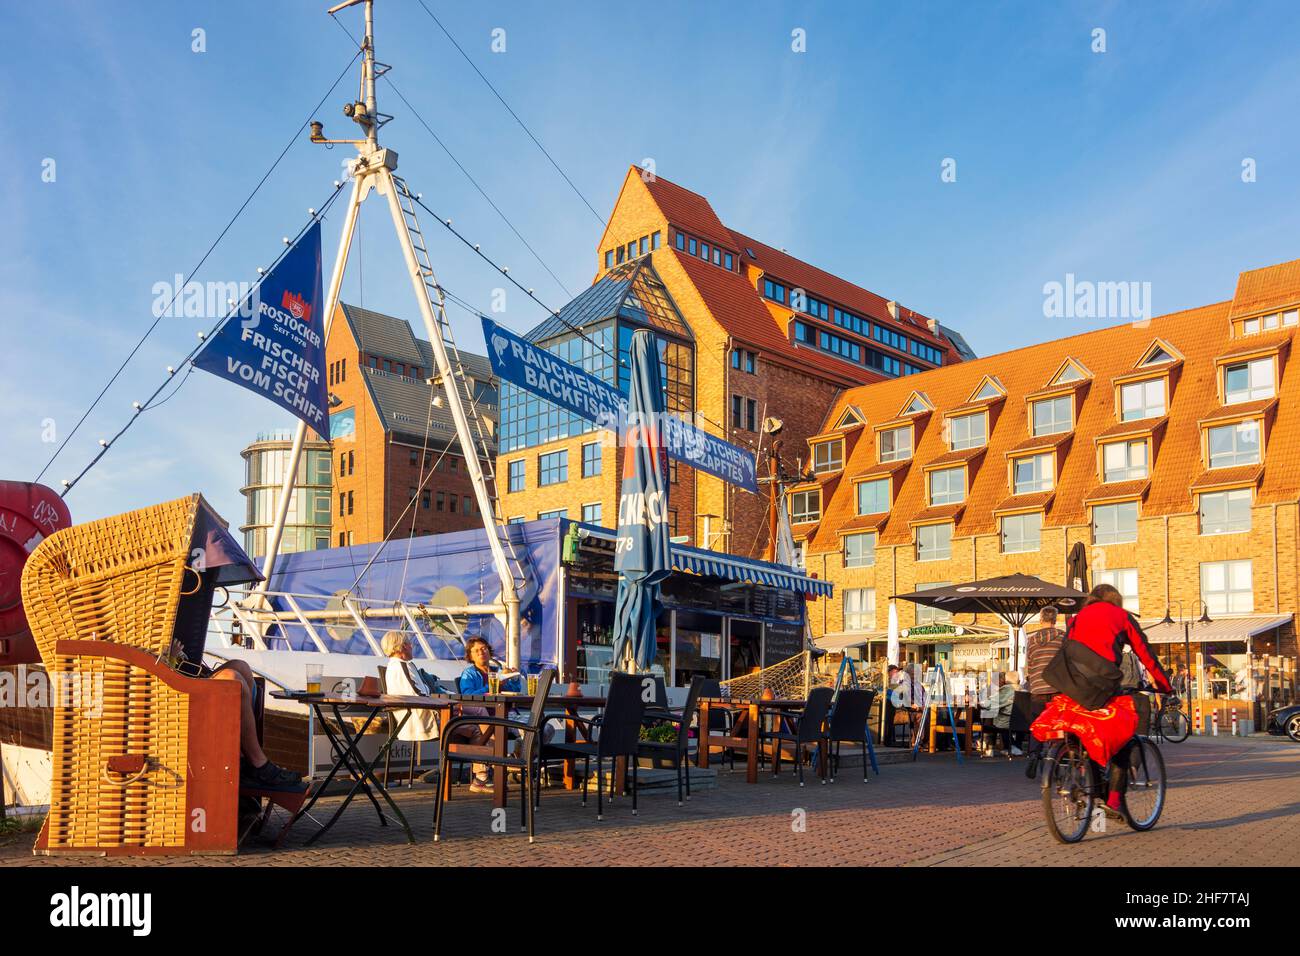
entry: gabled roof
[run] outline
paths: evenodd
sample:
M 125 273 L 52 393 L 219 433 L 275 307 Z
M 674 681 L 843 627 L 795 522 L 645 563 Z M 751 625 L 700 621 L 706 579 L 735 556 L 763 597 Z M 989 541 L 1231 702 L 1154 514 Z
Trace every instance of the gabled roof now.
M 688 340 L 694 338 L 692 333 L 647 255 L 624 263 L 608 271 L 592 285 L 560 309 L 558 313 L 544 320 L 525 335 L 528 340 L 539 343 L 617 318 L 632 322 Z
M 1142 369 L 1150 367 L 1167 365 L 1183 361 L 1183 354 L 1163 339 L 1156 338 L 1150 344 L 1134 365 L 1134 369 Z
M 642 178 L 651 196 L 669 222 L 696 236 L 743 253 L 743 249 L 737 249 L 734 237 L 722 223 L 705 197 L 656 175 Z M 631 174 L 640 175 L 642 170 L 634 166 Z
M 986 374 L 981 379 L 965 403 L 972 404 L 990 401 L 995 401 L 1006 396 L 1006 390 L 997 375 L 991 374 Z
M 859 427 L 866 424 L 866 418 L 856 406 L 848 405 L 842 411 L 831 428 L 835 431 L 839 431 Z
M 924 392 L 915 390 L 910 393 L 897 415 L 897 419 L 932 413 L 935 408 L 934 404 Z
M 411 327 L 406 321 L 354 305 L 340 302 L 339 308 L 362 352 L 411 365 L 420 365 L 424 358 Z
M 1093 378 L 1092 372 L 1077 359 L 1071 356 L 1066 358 L 1046 384 L 1044 390 L 1051 389 L 1064 385 L 1088 380 Z

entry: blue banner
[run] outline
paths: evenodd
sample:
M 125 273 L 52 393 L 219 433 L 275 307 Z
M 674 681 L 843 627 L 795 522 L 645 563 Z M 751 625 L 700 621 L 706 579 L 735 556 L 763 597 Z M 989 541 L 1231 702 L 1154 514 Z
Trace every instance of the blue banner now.
M 623 434 L 627 417 L 628 400 L 617 389 L 578 367 L 562 360 L 483 316 L 484 334 L 493 371 L 504 381 L 508 381 L 604 428 Z M 704 431 L 682 418 L 670 414 L 662 417 L 663 440 L 668 457 L 758 494 L 754 454 Z
M 303 420 L 323 438 L 329 439 L 328 388 L 323 371 L 325 366 L 324 316 L 318 314 L 322 301 L 321 248 L 320 225 L 318 220 L 255 289 L 247 317 L 231 317 L 193 360 L 194 366 L 236 383 L 272 401 Z

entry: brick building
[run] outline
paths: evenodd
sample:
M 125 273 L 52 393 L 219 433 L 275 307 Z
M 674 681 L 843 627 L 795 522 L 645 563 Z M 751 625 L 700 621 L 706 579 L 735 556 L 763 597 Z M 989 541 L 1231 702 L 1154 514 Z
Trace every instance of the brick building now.
M 910 375 L 972 357 L 960 336 L 931 319 L 724 226 L 705 197 L 631 167 L 598 247 L 594 285 L 528 334 L 530 339 L 606 380 L 626 385 L 626 354 L 633 330 L 648 326 L 665 342 L 664 367 L 670 410 L 694 417 L 697 425 L 740 446 L 758 451 L 764 418 L 780 418 L 783 468 L 791 472 L 804 467 L 805 438 L 820 430 L 824 412 L 843 388 Z M 616 524 L 618 465 L 611 434 L 591 430 L 592 425 L 506 383 L 502 391 L 499 467 L 502 515 L 515 521 L 556 514 L 609 526 Z M 676 533 L 696 546 L 760 557 L 767 545 L 767 501 L 710 476 L 672 465 L 670 515 Z
M 331 503 L 331 544 L 336 546 L 380 542 L 396 524 L 395 538 L 481 527 L 482 523 L 449 410 L 429 380 L 435 373 L 430 343 L 415 336 L 408 322 L 341 302 L 336 312 L 327 345 L 328 390 L 338 401 L 331 410 L 333 496 Z M 495 430 L 499 392 L 486 357 L 460 352 L 469 376 L 461 394 Z
M 1086 550 L 1092 583 L 1105 580 L 1119 587 L 1130 610 L 1146 622 L 1200 616 L 1205 601 L 1217 641 L 1294 659 L 1300 517 L 1300 370 L 1290 367 L 1292 344 L 1300 318 L 1300 260 L 1240 274 L 1232 300 L 1057 340 L 901 379 L 849 390 L 837 397 L 810 447 L 817 479 L 789 490 L 795 533 L 804 543 L 808 571 L 836 583 L 836 595 L 812 607 L 812 624 L 817 635 L 882 637 L 890 595 L 1020 571 L 1063 583 L 1068 553 L 1079 542 Z M 936 621 L 936 613 L 902 600 L 897 607 L 903 629 Z M 1174 658 L 1182 646 L 1182 627 L 1155 628 Z

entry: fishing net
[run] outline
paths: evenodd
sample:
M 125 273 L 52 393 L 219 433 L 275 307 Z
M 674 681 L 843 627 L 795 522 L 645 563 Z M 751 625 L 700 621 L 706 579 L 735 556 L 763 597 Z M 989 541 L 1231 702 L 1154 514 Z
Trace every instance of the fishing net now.
M 807 650 L 788 659 L 750 674 L 736 677 L 721 683 L 722 695 L 730 698 L 747 700 L 760 698 L 769 689 L 776 700 L 804 700 L 812 686 L 834 686 L 835 675 L 826 673 L 814 664 Z

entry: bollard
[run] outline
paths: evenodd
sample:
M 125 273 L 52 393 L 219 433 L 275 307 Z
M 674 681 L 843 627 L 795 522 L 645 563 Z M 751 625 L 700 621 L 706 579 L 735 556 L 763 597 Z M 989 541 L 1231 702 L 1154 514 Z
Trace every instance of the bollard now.
M 1211 736 L 1218 736 L 1219 722 L 1217 709 L 1211 710 Z
M 1238 717 L 1238 713 L 1236 708 L 1233 708 L 1231 712 L 1231 735 L 1235 737 L 1239 736 Z
M 1199 701 L 1195 703 L 1193 710 L 1192 733 L 1198 735 L 1202 734 L 1203 730 L 1201 708 Z

